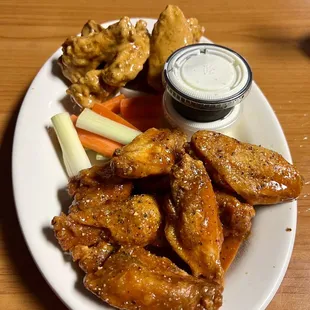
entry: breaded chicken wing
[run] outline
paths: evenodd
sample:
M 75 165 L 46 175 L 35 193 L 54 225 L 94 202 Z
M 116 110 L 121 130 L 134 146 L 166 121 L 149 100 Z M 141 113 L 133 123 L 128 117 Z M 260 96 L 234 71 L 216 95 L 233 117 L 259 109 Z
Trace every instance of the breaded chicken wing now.
M 194 276 L 202 276 L 210 280 L 222 283 L 223 277 L 223 271 L 220 262 L 220 252 L 223 239 L 223 234 L 218 211 L 218 207 L 213 189 L 208 175 L 201 161 L 192 159 L 188 154 L 185 154 L 180 161 L 172 169 L 171 176 L 171 184 L 172 198 L 169 202 L 167 209 L 166 227 L 165 231 L 167 240 L 178 254 L 190 267 Z
M 87 274 L 84 281 L 85 287 L 104 301 L 117 308 L 124 309 L 145 309 L 152 310 L 163 309 L 206 310 L 214 310 L 219 308 L 222 303 L 222 289 L 219 285 L 210 283 L 206 281 L 189 275 L 175 265 L 167 258 L 155 256 L 142 248 L 122 248 L 116 253 L 111 255 L 97 272 Z
M 142 69 L 144 64 L 149 56 L 150 44 L 149 34 L 146 27 L 146 23 L 141 20 L 137 22 L 136 27 L 132 25 L 128 17 L 123 17 L 118 23 L 111 25 L 106 30 L 91 20 L 83 27 L 82 36 L 73 36 L 68 38 L 63 45 L 62 49 L 63 54 L 58 61 L 65 77 L 69 79 L 73 83 L 67 92 L 74 98 L 76 102 L 84 107 L 92 107 L 95 101 L 99 101 L 108 96 L 117 88 L 125 85 L 128 81 L 133 80 Z
M 131 143 L 116 151 L 111 161 L 111 163 L 114 168 L 117 175 L 124 178 L 131 178 L 133 179 L 166 174 L 169 173 L 179 153 L 184 152 L 184 146 L 187 140 L 186 135 L 179 131 L 175 130 L 150 128 L 146 131 L 135 138 Z
M 240 195 L 244 200 L 253 205 L 264 204 L 273 204 L 297 198 L 301 191 L 303 183 L 303 179 L 295 167 L 286 161 L 280 154 L 265 148 L 247 143 L 242 143 L 237 140 L 216 132 L 206 131 L 198 131 L 192 136 L 191 145 L 197 156 L 204 161 L 206 167 L 211 176 L 212 180 L 230 189 Z
M 204 32 L 204 28 L 198 25 L 197 19 L 192 18 L 187 20 L 180 8 L 174 5 L 168 5 L 164 11 L 160 14 L 159 18 L 154 27 L 151 38 L 150 53 L 149 61 L 148 82 L 153 88 L 159 91 L 163 90 L 162 81 L 161 82 L 163 68 L 166 61 L 171 54 L 178 49 L 184 46 L 198 42 Z

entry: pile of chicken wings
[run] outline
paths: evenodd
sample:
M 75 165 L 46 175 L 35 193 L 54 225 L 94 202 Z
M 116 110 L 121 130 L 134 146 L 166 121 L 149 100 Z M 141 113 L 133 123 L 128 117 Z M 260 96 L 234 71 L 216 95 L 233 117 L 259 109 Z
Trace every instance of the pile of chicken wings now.
M 188 144 L 185 134 L 177 130 L 152 128 L 141 134 L 129 144 L 116 151 L 111 161 L 100 167 L 96 166 L 80 172 L 79 176 L 72 178 L 68 185 L 68 191 L 74 200 L 67 214 L 62 213 L 52 219 L 55 235 L 63 251 L 68 252 L 86 274 L 84 281 L 85 287 L 105 302 L 119 309 L 217 309 L 222 305 L 223 277 L 242 243 L 250 233 L 252 220 L 255 215 L 254 205 L 277 203 L 296 198 L 300 193 L 304 181 L 299 172 L 280 155 L 262 147 L 240 142 L 223 134 L 207 131 L 197 131 Z
M 67 39 L 62 46 L 62 55 L 58 61 L 64 76 L 72 83 L 67 92 L 81 107 L 91 108 L 95 102 L 101 102 L 114 95 L 120 87 L 124 86 L 130 81 L 134 80 L 144 68 L 146 72 L 148 83 L 156 92 L 163 89 L 161 78 L 162 71 L 167 58 L 176 50 L 184 46 L 198 42 L 204 32 L 204 28 L 198 24 L 198 20 L 194 18 L 186 19 L 180 8 L 174 5 L 168 5 L 160 15 L 151 35 L 147 29 L 147 23 L 140 19 L 134 27 L 129 17 L 124 17 L 106 29 L 91 19 L 82 27 L 81 36 L 72 36 Z

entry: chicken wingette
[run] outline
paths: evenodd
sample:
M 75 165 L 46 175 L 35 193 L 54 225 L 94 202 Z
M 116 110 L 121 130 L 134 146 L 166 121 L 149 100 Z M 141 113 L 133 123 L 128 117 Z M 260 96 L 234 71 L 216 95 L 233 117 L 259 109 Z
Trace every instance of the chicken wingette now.
M 247 143 L 243 143 L 237 140 L 219 133 L 208 131 L 198 131 L 192 136 L 191 143 L 192 148 L 196 154 L 204 163 L 213 181 L 220 186 L 232 191 L 236 193 L 251 205 L 268 204 L 273 204 L 297 198 L 301 191 L 303 183 L 303 178 L 295 167 L 289 163 L 279 154 L 263 147 Z

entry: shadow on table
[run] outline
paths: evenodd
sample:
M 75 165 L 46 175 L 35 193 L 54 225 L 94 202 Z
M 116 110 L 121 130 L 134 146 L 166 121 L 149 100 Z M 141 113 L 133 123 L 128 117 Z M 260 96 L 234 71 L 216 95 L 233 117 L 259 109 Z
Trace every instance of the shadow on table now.
M 299 45 L 302 51 L 310 58 L 310 34 L 307 36 L 302 38 L 300 41 Z
M 48 285 L 39 271 L 34 262 L 27 247 L 22 234 L 18 221 L 13 197 L 12 180 L 11 161 L 13 138 L 15 126 L 18 114 L 23 98 L 20 98 L 20 101 L 9 122 L 4 134 L 2 141 L 0 153 L 0 169 L 2 177 L 1 186 L 1 192 L 2 204 L 0 216 L 2 223 L 4 246 L 8 258 L 11 262 L 13 268 L 12 273 L 17 276 L 27 289 L 35 296 L 42 307 L 42 309 L 55 310 L 67 310 L 66 306 L 61 301 L 54 293 Z

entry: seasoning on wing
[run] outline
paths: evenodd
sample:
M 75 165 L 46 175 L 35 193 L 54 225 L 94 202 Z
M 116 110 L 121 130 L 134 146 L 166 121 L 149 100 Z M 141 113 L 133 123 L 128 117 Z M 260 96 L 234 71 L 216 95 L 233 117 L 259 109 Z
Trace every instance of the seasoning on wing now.
M 79 267 L 86 273 L 93 272 L 97 271 L 98 268 L 102 266 L 105 261 L 111 254 L 115 250 L 115 246 L 112 245 L 105 241 L 101 241 L 95 245 L 90 247 L 83 245 L 78 245 L 73 248 L 71 252 L 72 258 L 74 262 L 79 262 Z
M 149 61 L 148 82 L 154 89 L 161 91 L 163 87 L 161 80 L 163 68 L 166 61 L 171 54 L 178 49 L 184 46 L 198 42 L 204 32 L 204 28 L 198 24 L 197 19 L 191 18 L 187 20 L 180 8 L 174 5 L 168 5 L 164 11 L 160 14 L 159 18 L 154 27 L 151 38 L 150 54 Z
M 168 214 L 166 221 L 166 227 L 165 231 L 167 239 L 173 248 L 178 254 L 190 267 L 194 276 L 202 276 L 210 280 L 214 280 L 218 283 L 222 283 L 223 277 L 223 271 L 220 262 L 220 252 L 223 239 L 222 227 L 220 222 L 217 203 L 210 179 L 201 161 L 193 159 L 186 153 L 181 160 L 172 168 L 171 177 L 172 200 L 170 200 L 167 208 Z
M 63 45 L 63 54 L 58 61 L 62 69 L 63 75 L 73 83 L 67 92 L 74 98 L 77 103 L 84 107 L 92 107 L 95 101 L 100 101 L 112 94 L 118 88 L 123 86 L 129 81 L 134 79 L 143 68 L 144 64 L 148 58 L 150 49 L 150 41 L 145 22 L 141 20 L 137 22 L 136 27 L 131 24 L 129 17 L 123 17 L 119 22 L 112 25 L 105 29 L 91 20 L 83 27 L 82 36 L 73 36 L 68 38 Z
M 297 198 L 301 191 L 303 183 L 302 177 L 295 167 L 286 161 L 280 154 L 262 147 L 246 143 L 242 143 L 237 140 L 219 133 L 208 131 L 198 131 L 192 137 L 191 144 L 197 156 L 204 161 L 206 167 L 211 176 L 212 180 L 216 182 L 220 180 L 220 185 L 224 185 L 241 196 L 244 200 L 253 205 L 264 204 L 272 204 Z
M 218 204 L 220 214 L 220 218 L 223 225 L 224 241 L 222 245 L 221 254 L 221 264 L 225 272 L 228 269 L 235 257 L 240 247 L 249 234 L 250 233 L 252 224 L 251 221 L 255 215 L 255 211 L 253 207 L 249 204 L 240 202 L 237 198 L 227 193 L 219 191 L 215 191 L 216 196 L 216 200 Z
M 121 309 L 189 309 L 214 310 L 219 308 L 222 303 L 222 289 L 219 285 L 210 283 L 205 280 L 195 278 L 179 268 L 168 259 L 154 255 L 142 248 L 122 248 L 116 253 L 111 255 L 97 272 L 87 274 L 84 281 L 86 288 L 111 305 Z
M 185 134 L 177 130 L 159 129 L 152 128 L 136 137 L 131 143 L 116 151 L 114 156 L 111 161 L 117 175 L 124 178 L 131 178 L 133 179 L 166 174 L 169 173 L 179 153 L 184 152 L 184 146 L 187 140 Z
M 69 216 L 78 223 L 93 227 L 105 229 L 109 231 L 109 240 L 112 244 L 145 246 L 155 241 L 157 237 L 157 233 L 161 223 L 161 214 L 156 200 L 151 195 L 134 195 L 126 200 L 101 204 L 93 208 L 90 208 L 72 213 Z

